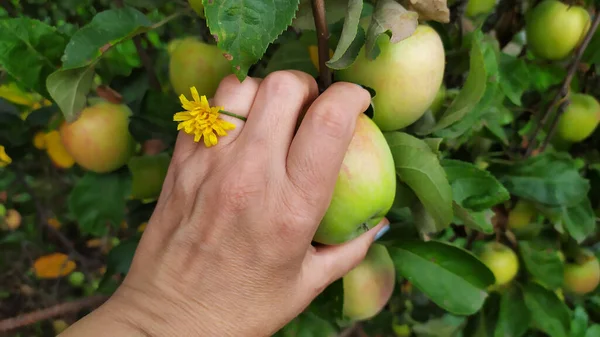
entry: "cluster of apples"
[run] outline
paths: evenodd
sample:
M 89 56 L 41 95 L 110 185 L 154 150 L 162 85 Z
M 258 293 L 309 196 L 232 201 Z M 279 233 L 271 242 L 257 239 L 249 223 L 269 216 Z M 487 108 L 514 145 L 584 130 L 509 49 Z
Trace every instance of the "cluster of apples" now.
M 600 262 L 590 249 L 583 248 L 569 249 L 568 257 L 561 251 L 557 252 L 560 259 L 564 264 L 564 280 L 562 288 L 554 289 L 559 297 L 563 298 L 563 291 L 571 295 L 585 295 L 594 291 L 600 283 Z M 481 261 L 485 263 L 495 276 L 496 282 L 492 288 L 494 290 L 500 290 L 512 282 L 517 276 L 520 269 L 519 259 L 515 251 L 506 245 L 496 242 L 490 242 L 482 246 L 477 252 Z M 539 213 L 532 202 L 521 199 L 516 202 L 508 217 L 507 227 L 519 237 L 524 236 L 536 236 L 539 232 L 540 228 L 537 220 Z M 543 285 L 543 280 L 533 280 L 537 282 Z

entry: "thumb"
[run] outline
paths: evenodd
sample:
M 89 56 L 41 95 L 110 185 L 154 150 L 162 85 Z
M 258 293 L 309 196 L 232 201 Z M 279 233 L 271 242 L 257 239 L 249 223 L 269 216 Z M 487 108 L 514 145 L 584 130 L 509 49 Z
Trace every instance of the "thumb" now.
M 315 253 L 309 261 L 310 265 L 308 266 L 309 270 L 323 271 L 310 273 L 317 278 L 314 280 L 319 288 L 324 288 L 348 273 L 363 261 L 372 243 L 378 238 L 380 233 L 385 233 L 389 228 L 389 220 L 385 218 L 377 225 L 362 235 L 344 244 L 328 246 L 317 247 Z

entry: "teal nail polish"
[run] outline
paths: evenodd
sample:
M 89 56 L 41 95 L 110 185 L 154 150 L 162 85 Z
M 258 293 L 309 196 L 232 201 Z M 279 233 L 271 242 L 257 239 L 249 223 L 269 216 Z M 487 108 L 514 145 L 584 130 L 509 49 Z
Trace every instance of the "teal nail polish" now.
M 389 231 L 390 227 L 389 223 L 388 225 L 387 225 L 381 229 L 379 231 L 376 235 L 375 240 L 376 240 L 380 239 L 383 235 Z

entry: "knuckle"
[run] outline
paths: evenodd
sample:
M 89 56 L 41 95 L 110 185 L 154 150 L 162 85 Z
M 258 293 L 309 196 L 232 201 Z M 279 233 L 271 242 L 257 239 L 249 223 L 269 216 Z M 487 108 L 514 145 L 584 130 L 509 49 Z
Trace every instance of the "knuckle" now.
M 275 71 L 267 76 L 264 80 L 263 84 L 268 92 L 273 95 L 280 94 L 290 95 L 290 94 L 299 92 L 299 89 L 302 89 L 304 82 L 297 75 L 289 71 Z
M 239 80 L 234 74 L 230 74 L 223 78 L 218 86 L 222 89 L 223 88 L 234 88 L 239 86 L 242 84 Z
M 326 103 L 313 111 L 313 119 L 319 129 L 329 136 L 337 138 L 345 135 L 349 130 L 350 125 L 349 120 L 352 116 L 351 114 L 346 112 L 338 105 L 330 103 Z
M 239 213 L 249 208 L 252 200 L 256 198 L 262 194 L 265 185 L 264 180 L 250 160 L 237 166 L 237 170 L 233 171 L 226 176 L 220 187 L 219 200 L 219 206 L 230 212 Z

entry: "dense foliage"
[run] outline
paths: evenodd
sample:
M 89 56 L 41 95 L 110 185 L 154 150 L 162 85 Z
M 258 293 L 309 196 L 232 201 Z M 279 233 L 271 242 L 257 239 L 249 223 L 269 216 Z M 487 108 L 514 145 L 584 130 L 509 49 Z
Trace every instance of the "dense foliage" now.
M 178 95 L 189 95 L 192 86 L 210 98 L 225 75 L 264 77 L 280 69 L 298 69 L 316 77 L 324 90 L 331 79 L 358 83 L 371 91 L 373 103 L 367 113 L 391 158 L 376 157 L 373 166 L 394 162 L 395 178 L 377 177 L 382 190 L 395 185 L 395 194 L 340 196 L 335 207 L 351 206 L 366 211 L 383 204 L 392 227 L 371 250 L 363 264 L 325 290 L 301 315 L 277 334 L 281 336 L 503 336 L 600 337 L 600 233 L 597 226 L 600 209 L 600 75 L 600 35 L 598 13 L 600 1 L 516 0 L 324 0 L 328 40 L 319 39 L 321 17 L 314 18 L 313 6 L 324 1 L 294 0 L 115 0 L 4 0 L 0 9 L 0 305 L 0 332 L 16 336 L 52 336 L 85 314 L 94 301 L 70 311 L 23 322 L 9 333 L 6 319 L 69 301 L 80 301 L 98 294 L 111 295 L 127 272 L 135 249 L 156 203 L 177 136 L 173 115 L 181 110 Z M 314 240 L 328 244 L 343 242 L 346 235 L 334 236 L 320 235 Z M 332 213 L 322 225 L 349 220 Z

